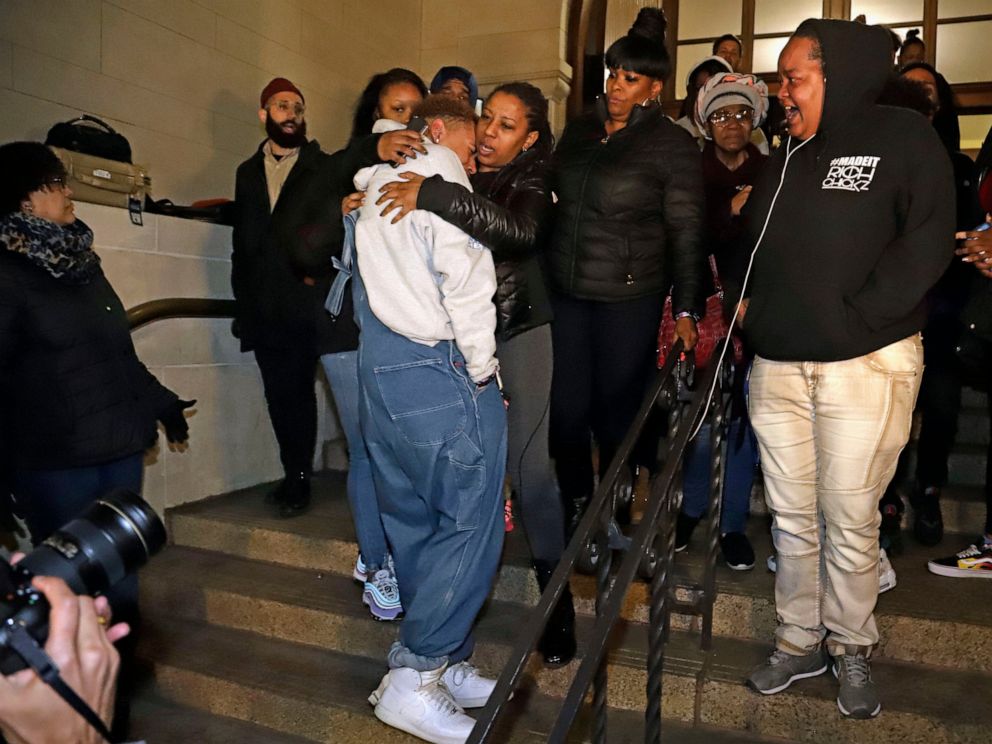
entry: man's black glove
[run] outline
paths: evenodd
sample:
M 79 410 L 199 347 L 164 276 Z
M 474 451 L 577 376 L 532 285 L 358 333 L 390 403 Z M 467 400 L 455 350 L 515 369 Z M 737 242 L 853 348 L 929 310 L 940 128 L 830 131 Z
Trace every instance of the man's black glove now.
M 178 398 L 158 417 L 164 428 L 168 443 L 181 444 L 188 440 L 189 428 L 188 422 L 183 412 L 196 404 L 197 400 L 185 401 Z

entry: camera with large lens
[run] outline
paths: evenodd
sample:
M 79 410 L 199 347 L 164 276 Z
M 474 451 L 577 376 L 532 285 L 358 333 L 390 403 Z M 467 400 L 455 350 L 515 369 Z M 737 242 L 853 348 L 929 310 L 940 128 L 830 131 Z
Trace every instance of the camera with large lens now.
M 166 537 L 164 525 L 149 504 L 128 490 L 114 490 L 96 500 L 84 513 L 58 530 L 15 566 L 0 560 L 0 674 L 8 675 L 28 666 L 10 646 L 10 633 L 23 627 L 41 647 L 47 639 L 49 606 L 43 595 L 30 584 L 34 575 L 62 578 L 75 593 L 97 596 L 105 592 L 141 566 L 164 545 Z

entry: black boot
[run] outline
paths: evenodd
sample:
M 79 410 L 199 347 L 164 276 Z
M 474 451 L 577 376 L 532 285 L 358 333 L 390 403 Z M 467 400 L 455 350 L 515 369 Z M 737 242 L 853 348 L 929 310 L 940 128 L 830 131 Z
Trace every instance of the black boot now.
M 563 499 L 565 521 L 566 533 L 566 543 L 570 541 L 585 513 L 591 498 L 588 494 L 580 497 Z
M 548 623 L 538 645 L 538 650 L 542 653 L 545 664 L 550 667 L 558 667 L 566 665 L 574 658 L 577 646 L 575 635 L 575 614 L 572 595 L 567 584 L 549 619 Z M 534 566 L 537 580 L 542 593 L 546 589 L 558 562 L 534 560 Z
M 310 474 L 305 472 L 299 472 L 285 479 L 283 484 L 285 487 L 281 496 L 278 500 L 278 515 L 283 518 L 290 518 L 304 513 L 309 508 L 311 493 Z

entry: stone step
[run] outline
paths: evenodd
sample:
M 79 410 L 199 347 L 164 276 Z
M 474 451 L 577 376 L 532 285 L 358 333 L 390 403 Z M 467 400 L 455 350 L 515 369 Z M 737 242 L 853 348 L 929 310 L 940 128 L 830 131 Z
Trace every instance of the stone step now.
M 910 666 L 878 659 L 873 665 L 874 677 L 881 691 L 884 713 L 876 723 L 843 720 L 835 706 L 836 684 L 829 675 L 801 682 L 779 695 L 766 697 L 748 691 L 742 684 L 745 674 L 770 651 L 766 644 L 723 638 L 715 639 L 712 655 L 699 651 L 697 638 L 675 631 L 667 647 L 663 692 L 663 711 L 666 718 L 754 735 L 802 741 L 886 744 L 979 741 L 992 721 L 992 710 L 975 701 L 992 681 L 989 675 Z M 142 653 L 154 663 L 156 692 L 180 703 L 318 741 L 360 741 L 384 733 L 363 700 L 385 670 L 381 659 L 298 644 L 242 631 L 156 616 L 142 639 Z M 611 708 L 640 717 L 643 711 L 646 676 L 646 625 L 625 623 L 618 627 L 609 666 Z M 527 680 L 494 741 L 541 741 L 543 733 L 529 710 L 543 698 L 563 697 L 576 666 L 575 662 L 563 670 L 543 670 L 532 663 Z M 500 639 L 481 626 L 477 653 L 483 670 L 506 653 L 515 617 L 502 616 Z M 622 727 L 623 715 L 611 710 L 611 725 Z M 587 631 L 592 619 L 580 620 L 580 635 Z
M 154 663 L 154 693 L 179 705 L 271 728 L 281 734 L 321 742 L 368 744 L 369 740 L 391 744 L 412 744 L 419 740 L 385 726 L 374 717 L 366 698 L 385 672 L 383 660 L 300 645 L 247 632 L 158 617 L 151 619 L 141 641 L 140 652 Z M 527 744 L 545 741 L 557 708 L 557 703 L 531 687 L 513 700 L 492 741 Z M 665 733 L 674 740 L 692 743 L 736 744 L 771 740 L 746 733 L 716 730 L 708 726 L 693 727 L 682 722 L 665 722 Z M 643 715 L 637 711 L 615 710 L 610 713 L 610 741 L 636 742 Z M 588 723 L 585 711 L 568 741 L 582 742 Z
M 157 695 L 151 690 L 141 691 L 132 703 L 130 737 L 134 741 L 142 740 L 152 744 L 270 744 L 305 744 L 311 740 L 277 731 L 241 720 L 211 713 L 199 708 L 176 704 Z
M 987 392 L 978 390 L 970 387 L 964 387 L 962 390 L 962 407 L 973 408 L 983 408 L 988 411 L 988 403 Z
M 962 407 L 959 412 L 958 419 L 958 430 L 956 440 L 957 442 L 983 445 L 988 446 L 990 438 L 990 428 L 989 415 L 987 406 L 983 405 L 979 407 Z
M 986 459 L 989 445 L 962 442 L 958 442 L 954 446 L 948 458 L 948 476 L 950 484 L 973 487 L 981 487 L 985 485 Z M 906 456 L 905 472 L 910 476 L 915 475 L 916 469 L 917 453 L 914 447 Z
M 957 435 L 954 443 L 988 445 L 990 437 L 990 427 L 988 406 L 983 398 L 979 406 L 969 405 L 963 402 L 958 412 L 957 419 Z M 921 414 L 918 410 L 914 416 L 909 447 L 915 446 L 918 441 L 922 423 Z
M 298 607 L 317 624 L 331 622 L 321 615 L 366 614 L 360 603 L 360 589 L 349 581 L 357 550 L 345 500 L 334 477 L 321 478 L 311 513 L 289 521 L 270 518 L 259 493 L 244 492 L 170 511 L 172 538 L 176 544 L 144 569 L 154 577 L 143 581 L 146 588 L 172 584 L 173 563 L 187 561 L 201 567 L 186 574 L 190 588 L 210 596 L 210 612 L 217 613 L 258 597 Z M 985 609 L 992 604 L 992 582 L 968 582 L 967 592 L 962 590 L 962 581 L 936 576 L 925 570 L 928 558 L 962 550 L 972 538 L 948 534 L 941 550 L 924 549 L 906 535 L 904 555 L 892 556 L 900 585 L 880 598 L 876 617 L 882 634 L 881 656 L 905 661 L 992 671 L 992 654 L 976 653 L 987 644 L 992 618 Z M 769 534 L 762 519 L 752 519 L 749 532 L 757 554 L 757 567 L 751 572 L 733 572 L 721 563 L 718 567 L 714 625 L 715 634 L 759 641 L 771 639 L 775 626 L 774 579 L 764 568 L 765 558 L 772 552 Z M 507 535 L 503 562 L 493 596 L 496 601 L 522 605 L 535 605 L 540 595 L 527 562 L 527 547 L 520 528 Z M 701 575 L 703 533 L 699 529 L 689 550 L 677 558 L 676 575 L 687 582 Z M 647 584 L 636 582 L 625 599 L 624 616 L 632 621 L 647 622 L 649 601 Z M 577 576 L 571 581 L 579 613 L 594 614 L 595 583 L 591 577 Z M 677 617 L 672 621 L 677 629 L 698 628 L 697 618 Z M 275 631 L 270 625 L 239 625 L 229 620 L 234 626 L 265 633 Z M 185 559 L 178 545 L 225 554 L 218 556 L 191 551 Z M 268 561 L 284 564 L 265 568 L 247 561 Z M 203 615 L 204 621 L 215 622 L 212 615 Z M 272 576 L 261 584 L 261 576 Z
M 981 484 L 971 485 L 949 484 L 942 491 L 941 502 L 945 531 L 966 534 L 977 534 L 984 528 L 986 507 L 985 502 L 984 477 Z M 763 488 L 759 482 L 751 493 L 750 508 L 752 517 L 767 516 L 769 512 L 765 499 Z M 903 529 L 911 529 L 913 516 L 909 501 L 909 494 L 915 486 L 913 482 L 908 481 L 900 485 L 899 490 L 907 511 L 903 521 Z M 909 463 L 915 470 L 915 460 Z

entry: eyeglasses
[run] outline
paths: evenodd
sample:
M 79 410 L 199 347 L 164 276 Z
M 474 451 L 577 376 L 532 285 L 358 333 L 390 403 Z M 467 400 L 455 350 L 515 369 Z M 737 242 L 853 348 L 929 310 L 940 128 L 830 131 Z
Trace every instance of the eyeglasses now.
M 270 108 L 275 108 L 284 113 L 291 113 L 297 117 L 302 117 L 305 113 L 305 107 L 303 104 L 280 100 L 271 104 Z
M 748 108 L 735 113 L 727 112 L 717 112 L 710 116 L 708 120 L 711 124 L 720 127 L 726 127 L 733 121 L 742 125 L 747 121 L 753 120 L 753 110 Z

